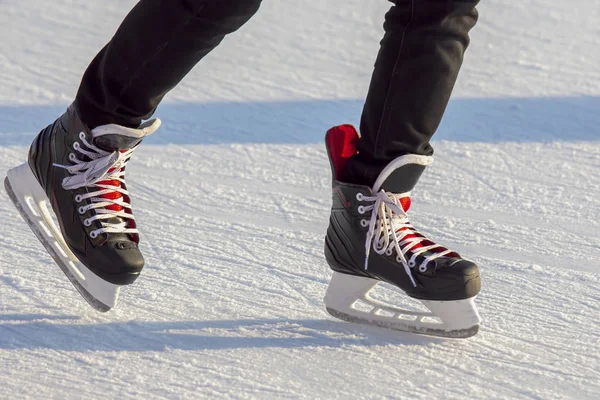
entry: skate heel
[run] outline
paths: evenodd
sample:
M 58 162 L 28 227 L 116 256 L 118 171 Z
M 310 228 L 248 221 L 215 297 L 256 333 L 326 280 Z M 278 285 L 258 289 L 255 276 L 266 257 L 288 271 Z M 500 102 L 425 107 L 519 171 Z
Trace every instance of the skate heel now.
M 354 306 L 358 300 L 368 302 L 368 292 L 374 288 L 379 282 L 378 280 L 346 274 L 334 271 L 324 299 L 324 302 L 328 310 L 346 311 L 355 309 Z
M 333 316 L 344 321 L 378 326 L 396 330 L 438 336 L 454 338 L 465 338 L 475 335 L 478 331 L 480 319 L 474 304 L 475 297 L 463 300 L 445 301 L 435 301 L 419 300 L 432 312 L 422 312 L 406 310 L 390 305 L 374 299 L 367 294 L 380 282 L 374 279 L 334 272 L 324 300 L 327 311 Z
M 119 292 L 119 286 L 110 283 L 100 278 L 82 264 L 72 252 L 64 240 L 60 230 L 52 217 L 53 213 L 46 194 L 35 177 L 28 163 L 25 163 L 8 171 L 4 183 L 8 195 L 20 214 L 63 272 L 88 303 L 98 311 L 106 312 L 116 305 Z

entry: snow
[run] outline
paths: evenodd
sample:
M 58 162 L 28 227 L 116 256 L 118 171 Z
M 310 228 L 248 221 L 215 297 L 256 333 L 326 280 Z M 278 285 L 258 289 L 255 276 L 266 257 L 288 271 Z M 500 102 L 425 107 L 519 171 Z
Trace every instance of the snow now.
M 321 301 L 330 275 L 321 251 L 329 210 L 329 169 L 322 141 L 325 130 L 336 123 L 357 123 L 381 33 L 382 17 L 389 2 L 354 0 L 343 2 L 266 0 L 257 16 L 200 64 L 166 99 L 157 112 L 165 125 L 138 150 L 127 172 L 148 266 L 136 284 L 123 290 L 117 310 L 99 315 L 85 304 L 21 219 L 1 188 L 0 210 L 0 386 L 6 398 L 471 398 L 594 399 L 600 392 L 600 126 L 599 32 L 600 1 L 488 0 L 480 4 L 480 17 L 448 112 L 434 142 L 436 160 L 415 189 L 411 221 L 428 234 L 480 264 L 484 287 L 477 301 L 484 321 L 477 337 L 462 341 L 431 338 L 344 323 L 327 316 Z M 0 2 L 0 165 L 2 172 L 24 161 L 28 145 L 38 130 L 59 115 L 71 100 L 87 63 L 110 37 L 134 1 L 5 0 Z M 397 302 L 410 301 L 384 287 L 378 295 Z

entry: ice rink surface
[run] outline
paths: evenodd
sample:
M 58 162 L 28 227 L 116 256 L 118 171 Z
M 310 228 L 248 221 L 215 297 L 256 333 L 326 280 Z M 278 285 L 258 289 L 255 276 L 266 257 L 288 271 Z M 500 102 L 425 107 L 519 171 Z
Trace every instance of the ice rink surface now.
M 166 99 L 157 112 L 164 126 L 138 149 L 127 173 L 147 264 L 142 278 L 123 290 L 118 308 L 107 314 L 98 314 L 85 304 L 18 215 L 2 188 L 0 197 L 0 398 L 261 398 L 594 399 L 600 392 L 600 59 L 600 0 L 488 0 L 479 5 L 480 15 L 450 107 L 434 141 L 436 159 L 413 193 L 412 222 L 416 227 L 481 265 L 483 286 L 478 302 L 484 320 L 478 337 L 462 341 L 431 338 L 344 323 L 327 316 L 322 301 L 330 274 L 321 251 L 330 207 L 330 175 L 322 138 L 330 126 L 348 122 L 357 124 L 382 32 L 383 15 L 390 4 L 382 0 L 302 1 L 266 0 L 257 16 L 205 59 Z M 0 172 L 24 162 L 29 144 L 37 131 L 57 117 L 72 100 L 85 66 L 110 37 L 135 1 L 0 0 Z M 411 303 L 402 295 L 383 287 L 378 296 L 400 304 Z

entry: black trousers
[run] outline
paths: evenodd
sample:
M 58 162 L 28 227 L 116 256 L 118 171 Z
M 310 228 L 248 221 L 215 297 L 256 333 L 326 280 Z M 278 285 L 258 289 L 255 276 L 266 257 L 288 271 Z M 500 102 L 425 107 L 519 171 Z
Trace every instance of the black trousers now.
M 479 0 L 391 0 L 394 4 L 386 15 L 384 25 L 385 33 L 376 62 L 360 125 L 361 138 L 358 144 L 359 154 L 349 162 L 344 179 L 353 183 L 372 185 L 382 168 L 392 159 L 407 153 L 431 155 L 433 150 L 429 142 L 439 125 L 453 89 L 469 40 L 468 32 L 477 22 L 476 6 Z M 110 123 L 134 127 L 152 115 L 166 93 L 176 86 L 199 61 L 219 44 L 226 35 L 237 30 L 257 12 L 262 0 L 140 0 L 127 16 L 111 40 L 94 59 L 84 74 L 76 99 L 77 104 L 84 123 L 91 128 Z

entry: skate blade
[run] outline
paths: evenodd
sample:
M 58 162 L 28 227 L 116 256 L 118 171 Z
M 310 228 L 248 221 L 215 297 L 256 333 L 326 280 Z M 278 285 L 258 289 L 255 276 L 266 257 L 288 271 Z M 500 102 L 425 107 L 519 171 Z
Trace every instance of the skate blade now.
M 96 275 L 81 263 L 69 248 L 51 216 L 52 211 L 47 196 L 30 169 L 29 165 L 25 163 L 18 167 L 9 170 L 4 181 L 5 188 L 11 200 L 27 224 L 63 272 L 85 300 L 95 309 L 100 312 L 107 312 L 116 305 L 119 293 L 119 286 L 109 283 Z
M 432 312 L 424 312 L 404 310 L 394 306 L 388 305 L 372 298 L 368 294 L 379 282 L 378 280 L 334 272 L 325 297 L 326 309 L 330 315 L 344 321 L 377 326 L 383 328 L 426 335 L 450 338 L 467 338 L 478 334 L 480 319 L 474 303 L 475 297 L 463 300 L 447 301 L 433 301 L 419 300 Z M 360 302 L 361 308 L 357 307 Z

